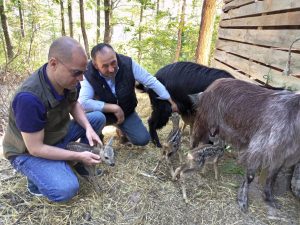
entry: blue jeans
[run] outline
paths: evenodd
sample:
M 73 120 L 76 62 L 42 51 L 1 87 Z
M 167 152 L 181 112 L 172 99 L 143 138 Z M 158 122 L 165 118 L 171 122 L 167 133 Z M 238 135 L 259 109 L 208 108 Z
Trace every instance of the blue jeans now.
M 133 112 L 133 113 L 126 117 L 123 123 L 119 125 L 114 124 L 114 121 L 109 121 L 111 120 L 106 121 L 106 120 L 103 122 L 108 124 L 106 125 L 114 125 L 119 128 L 121 129 L 121 130 L 127 137 L 132 144 L 140 146 L 143 146 L 148 144 L 150 140 L 150 135 L 143 123 L 142 121 L 136 112 Z
M 36 157 L 28 154 L 24 154 L 18 156 L 11 161 L 12 166 L 18 171 L 27 177 L 28 181 L 34 184 L 38 188 L 39 192 L 52 201 L 56 202 L 67 201 L 76 195 L 79 189 L 79 184 L 78 180 L 76 176 L 67 162 L 62 160 L 50 160 L 43 158 Z M 79 124 L 72 120 L 69 126 L 69 129 L 67 134 L 60 142 L 55 145 L 58 147 L 65 148 L 68 143 L 72 141 L 75 141 L 81 138 L 81 142 L 88 143 L 85 134 L 85 130 Z M 100 112 L 90 112 L 92 113 L 87 113 L 87 117 L 94 130 L 97 132 L 102 129 L 104 125 L 103 120 L 105 120 L 104 115 Z

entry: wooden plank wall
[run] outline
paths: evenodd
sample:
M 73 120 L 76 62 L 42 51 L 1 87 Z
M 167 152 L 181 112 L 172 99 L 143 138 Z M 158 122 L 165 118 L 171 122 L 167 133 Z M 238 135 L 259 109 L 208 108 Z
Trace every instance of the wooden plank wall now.
M 224 0 L 223 12 L 220 23 L 218 39 L 216 45 L 216 49 L 212 66 L 226 70 L 231 73 L 237 78 L 269 85 L 275 87 L 281 87 L 292 90 L 300 90 L 300 40 L 293 44 L 291 54 L 290 67 L 287 66 L 289 55 L 289 49 L 291 45 L 296 39 L 300 39 L 300 0 Z

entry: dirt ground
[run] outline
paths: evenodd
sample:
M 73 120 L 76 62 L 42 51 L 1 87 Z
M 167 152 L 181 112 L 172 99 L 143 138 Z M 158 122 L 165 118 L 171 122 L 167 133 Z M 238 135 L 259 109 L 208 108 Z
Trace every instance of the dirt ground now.
M 178 182 L 172 181 L 164 162 L 156 174 L 152 174 L 152 170 L 155 166 L 160 155 L 160 149 L 156 148 L 151 143 L 145 147 L 130 147 L 119 144 L 116 140 L 113 145 L 116 153 L 116 166 L 110 168 L 104 165 L 99 166 L 105 170 L 105 175 L 101 177 L 102 191 L 97 193 L 91 184 L 80 178 L 81 189 L 78 195 L 71 202 L 61 203 L 53 203 L 42 197 L 32 197 L 26 190 L 26 179 L 20 174 L 15 172 L 6 160 L 0 159 L 0 225 L 23 224 L 43 224 L 47 225 L 58 224 L 86 224 L 169 224 L 179 225 L 186 224 L 191 225 L 204 224 L 300 224 L 300 201 L 289 192 L 276 198 L 282 207 L 278 210 L 274 210 L 266 206 L 261 197 L 262 187 L 255 182 L 251 185 L 249 211 L 245 214 L 238 209 L 236 201 L 237 190 L 243 178 L 243 169 L 236 164 L 235 153 L 231 151 L 227 151 L 219 164 L 220 177 L 219 181 L 215 181 L 213 170 L 208 170 L 204 177 L 199 173 L 192 174 L 187 180 L 187 194 L 190 201 L 187 205 L 182 198 L 181 188 Z M 149 98 L 143 94 L 138 94 L 139 104 L 137 110 L 145 123 L 150 113 Z M 165 140 L 172 125 L 169 124 L 159 132 L 160 140 Z M 182 149 L 184 153 L 188 151 L 188 136 L 186 131 L 182 141 Z M 105 141 L 115 133 L 108 130 L 105 135 Z

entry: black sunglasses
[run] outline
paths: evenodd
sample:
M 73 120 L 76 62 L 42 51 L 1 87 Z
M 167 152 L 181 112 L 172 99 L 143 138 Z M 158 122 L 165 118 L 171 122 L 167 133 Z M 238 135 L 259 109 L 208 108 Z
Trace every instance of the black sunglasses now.
M 81 71 L 83 70 L 75 70 L 71 69 L 59 59 L 57 58 L 55 59 L 58 61 L 67 68 L 67 69 L 71 74 L 73 77 L 77 77 L 80 76 L 86 72 L 88 70 Z

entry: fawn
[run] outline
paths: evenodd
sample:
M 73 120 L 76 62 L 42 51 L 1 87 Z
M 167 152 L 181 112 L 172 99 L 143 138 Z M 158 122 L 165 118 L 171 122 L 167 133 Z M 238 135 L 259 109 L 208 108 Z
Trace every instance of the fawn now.
M 171 175 L 173 178 L 174 170 L 171 161 L 171 157 L 173 157 L 177 152 L 179 155 L 179 159 L 181 163 L 182 161 L 182 155 L 180 151 L 181 141 L 181 131 L 179 127 L 180 117 L 178 113 L 173 113 L 170 119 L 171 119 L 173 126 L 173 127 L 167 138 L 167 142 L 163 144 L 162 153 L 162 154 L 157 164 L 153 170 L 154 174 L 157 171 L 163 159 L 165 159 L 170 170 Z
M 67 149 L 69 150 L 78 152 L 89 151 L 93 153 L 98 154 L 103 162 L 110 166 L 114 166 L 115 164 L 114 150 L 112 149 L 113 138 L 111 138 L 108 143 L 104 147 L 98 144 L 97 145 L 92 147 L 87 144 L 80 143 L 76 142 L 71 142 L 67 145 Z M 89 166 L 85 165 L 84 166 L 84 167 L 88 172 L 89 175 L 84 177 L 89 181 L 89 182 L 93 184 L 96 189 L 99 190 L 100 186 L 96 178 L 97 176 L 97 170 L 96 165 Z
M 188 154 L 186 158 L 186 163 L 185 163 L 177 168 L 174 173 L 172 177 L 175 181 L 179 175 L 179 177 L 182 187 L 183 198 L 187 203 L 188 201 L 186 193 L 185 180 L 185 175 L 186 173 L 202 169 L 203 174 L 205 171 L 206 165 L 213 162 L 215 177 L 217 181 L 219 176 L 218 169 L 218 162 L 219 158 L 223 156 L 224 152 L 225 143 L 220 139 L 216 136 L 212 137 L 210 137 L 210 140 L 215 144 L 209 144 L 201 145 L 191 150 Z

